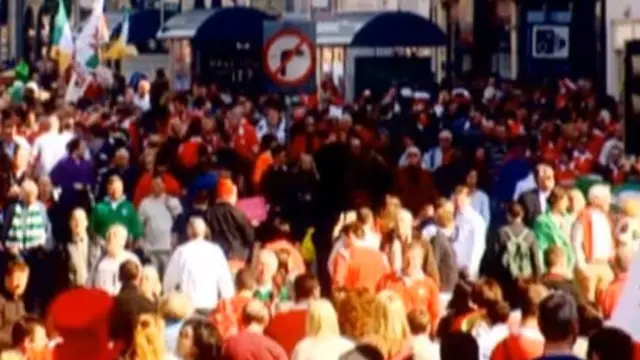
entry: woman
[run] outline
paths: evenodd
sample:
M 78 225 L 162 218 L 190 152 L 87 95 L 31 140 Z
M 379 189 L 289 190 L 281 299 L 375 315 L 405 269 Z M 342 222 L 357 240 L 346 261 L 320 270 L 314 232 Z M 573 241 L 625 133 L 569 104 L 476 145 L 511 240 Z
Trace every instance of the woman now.
M 162 319 L 158 315 L 147 313 L 138 315 L 136 320 L 134 329 L 133 340 L 131 347 L 125 356 L 125 360 L 176 360 L 174 356 L 166 352 L 164 344 L 164 327 Z
M 178 353 L 181 360 L 216 360 L 220 358 L 221 350 L 220 338 L 214 326 L 205 319 L 191 319 L 184 323 L 180 331 L 178 345 Z
M 372 332 L 374 325 L 373 321 L 374 305 L 376 298 L 374 294 L 366 289 L 350 290 L 343 290 L 337 289 L 334 293 L 334 305 L 337 311 L 340 328 L 342 335 L 355 341 L 359 341 Z
M 165 323 L 165 344 L 167 353 L 177 355 L 177 345 L 180 331 L 186 319 L 191 315 L 193 310 L 191 306 L 190 301 L 183 293 L 170 293 L 161 300 L 159 308 Z
M 332 304 L 327 299 L 319 299 L 311 302 L 308 309 L 306 328 L 307 326 L 306 335 L 296 346 L 292 355 L 292 360 L 329 360 L 338 359 L 343 354 L 354 348 L 355 344 L 340 335 L 340 331 L 338 322 L 338 318 Z
M 538 216 L 534 222 L 532 229 L 537 240 L 541 265 L 544 274 L 544 255 L 548 248 L 554 245 L 561 247 L 564 251 L 567 257 L 567 266 L 571 274 L 575 263 L 575 257 L 572 245 L 570 240 L 571 232 L 571 219 L 567 216 L 567 212 L 569 205 L 569 197 L 566 191 L 556 186 L 552 191 L 548 198 L 548 211 Z
M 451 334 L 461 332 L 468 332 L 470 329 L 470 319 L 474 318 L 478 310 L 475 304 L 472 303 L 471 296 L 472 285 L 465 279 L 461 279 L 456 285 L 454 289 L 450 300 L 447 306 L 447 313 L 440 321 L 436 333 L 437 337 L 441 339 L 446 337 Z
M 373 312 L 373 331 L 365 341 L 371 343 L 379 348 L 388 360 L 404 359 L 408 357 L 412 356 L 412 335 L 406 317 L 406 310 L 401 297 L 392 291 L 384 290 L 377 295 L 374 303 Z
M 492 352 L 496 345 L 509 335 L 509 327 L 507 323 L 510 313 L 510 309 L 508 303 L 504 300 L 500 286 L 495 280 L 488 278 L 483 278 L 478 281 L 473 288 L 471 296 L 472 301 L 480 310 L 470 333 L 476 338 L 480 349 L 480 359 L 484 360 L 488 360 Z
M 408 312 L 418 308 L 425 308 L 429 315 L 430 324 L 436 324 L 439 318 L 440 310 L 438 287 L 437 280 L 425 274 L 424 267 L 426 250 L 421 241 L 416 241 L 405 247 L 403 266 L 401 274 L 392 273 L 383 278 L 378 286 L 381 289 L 391 290 L 401 297 Z

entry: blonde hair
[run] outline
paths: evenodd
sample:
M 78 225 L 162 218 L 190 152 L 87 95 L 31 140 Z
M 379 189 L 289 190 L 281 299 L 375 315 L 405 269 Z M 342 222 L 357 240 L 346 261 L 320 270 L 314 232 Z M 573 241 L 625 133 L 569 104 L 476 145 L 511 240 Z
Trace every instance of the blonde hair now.
M 340 332 L 337 314 L 331 302 L 325 299 L 318 299 L 310 302 L 309 309 L 306 321 L 306 336 L 339 336 Z
M 624 199 L 621 205 L 621 209 L 624 215 L 629 216 L 627 217 L 638 218 L 640 215 L 640 202 L 637 201 L 639 200 L 633 199 Z
M 133 341 L 132 346 L 128 357 L 127 358 L 131 360 L 154 360 L 163 359 L 165 355 L 164 332 L 164 323 L 158 315 L 154 314 L 140 314 L 137 319 L 134 328 Z
M 192 307 L 190 299 L 184 294 L 179 292 L 172 292 L 165 295 L 160 302 L 159 306 L 160 312 L 165 319 L 179 320 L 183 320 L 188 318 L 192 313 Z
M 373 312 L 373 327 L 374 335 L 372 339 L 374 343 L 382 352 L 386 358 L 392 357 L 400 352 L 405 345 L 407 340 L 412 336 L 406 318 L 406 310 L 401 297 L 391 290 L 385 290 L 378 294 L 374 303 Z

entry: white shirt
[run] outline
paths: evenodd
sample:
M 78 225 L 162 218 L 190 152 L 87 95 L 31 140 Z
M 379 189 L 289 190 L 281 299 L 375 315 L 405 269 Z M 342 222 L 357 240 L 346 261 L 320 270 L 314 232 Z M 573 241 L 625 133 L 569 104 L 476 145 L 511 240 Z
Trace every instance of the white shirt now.
M 150 98 L 149 94 L 146 95 L 141 97 L 140 95 L 136 94 L 133 99 L 133 104 L 142 111 L 144 112 L 150 109 L 151 105 L 150 104 Z
M 163 282 L 165 292 L 177 290 L 187 295 L 196 309 L 214 309 L 220 299 L 230 299 L 234 294 L 234 285 L 228 262 L 221 248 L 213 242 L 203 239 L 190 240 L 176 248 L 168 263 Z
M 607 261 L 612 257 L 614 250 L 611 245 L 613 243 L 611 226 L 608 216 L 602 212 L 594 209 L 591 213 L 592 239 L 592 260 L 597 261 Z M 581 221 L 579 220 L 574 222 L 571 234 L 571 238 L 576 256 L 576 262 L 579 267 L 584 267 L 587 263 L 586 255 L 583 250 L 584 230 Z
M 484 324 L 476 328 L 474 328 L 472 332 L 478 343 L 480 360 L 489 360 L 494 349 L 500 342 L 508 336 L 510 332 L 509 327 L 505 324 L 498 324 L 490 327 Z
M 527 191 L 535 189 L 537 186 L 535 179 L 534 173 L 532 171 L 528 176 L 521 180 L 516 183 L 516 185 L 513 198 L 514 201 L 517 201 L 520 196 L 521 195 Z
M 133 260 L 140 265 L 140 262 L 138 258 L 134 253 L 124 250 L 119 256 L 115 257 L 105 256 L 98 262 L 93 272 L 90 283 L 94 287 L 103 290 L 113 296 L 117 295 L 120 290 L 121 284 L 119 280 L 119 268 L 122 263 L 129 260 Z
M 179 200 L 177 198 L 167 195 L 155 196 L 151 195 L 144 198 L 139 206 L 138 213 L 144 228 L 143 244 L 150 250 L 171 250 L 172 246 L 172 228 L 174 220 L 183 210 Z
M 72 138 L 68 133 L 51 132 L 51 131 L 38 136 L 34 142 L 32 155 L 35 160 L 36 172 L 41 175 L 49 174 L 56 164 L 67 155 L 67 145 Z
M 487 227 L 483 219 L 474 209 L 470 207 L 460 210 L 456 216 L 456 229 L 453 236 L 453 247 L 456 257 L 458 265 L 461 269 L 466 268 L 471 279 L 477 278 L 481 260 L 486 248 L 486 231 Z
M 491 216 L 490 209 L 490 203 L 488 195 L 482 190 L 476 189 L 471 195 L 471 204 L 472 208 L 478 212 L 482 217 L 486 224 L 490 223 Z
M 422 167 L 429 171 L 434 171 L 438 169 L 442 165 L 443 161 L 443 153 L 441 148 L 438 146 L 431 149 L 426 153 L 424 155 L 422 159 Z
M 263 117 L 256 125 L 256 134 L 258 139 L 262 139 L 266 135 L 270 133 L 276 137 L 278 142 L 282 144 L 286 144 L 286 137 L 287 133 L 286 124 L 286 119 L 282 116 L 276 128 L 272 129 L 270 126 L 267 118 Z
M 439 345 L 431 340 L 428 335 L 424 334 L 416 335 L 412 337 L 413 360 L 440 360 Z
M 315 360 L 338 359 L 345 353 L 353 349 L 355 345 L 353 342 L 341 336 L 337 335 L 338 336 L 328 336 L 324 337 L 320 336 L 306 337 L 298 342 L 293 351 L 291 358 L 293 360 Z
M 547 211 L 548 203 L 548 197 L 550 194 L 550 192 L 544 192 L 541 190 L 539 190 L 538 193 L 538 198 L 540 206 L 541 212 L 541 213 L 545 213 Z

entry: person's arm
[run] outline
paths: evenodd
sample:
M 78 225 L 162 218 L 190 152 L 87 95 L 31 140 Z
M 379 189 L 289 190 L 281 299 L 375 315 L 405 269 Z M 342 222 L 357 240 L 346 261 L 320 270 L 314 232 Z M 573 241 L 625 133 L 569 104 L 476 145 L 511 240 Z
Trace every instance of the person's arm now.
M 217 261 L 214 263 L 221 264 L 225 265 L 218 268 L 219 274 L 217 278 L 217 284 L 221 301 L 222 300 L 228 300 L 232 298 L 235 292 L 234 283 L 232 275 L 226 259 L 221 249 L 216 248 L 216 256 Z
M 333 277 L 332 282 L 334 288 L 339 288 L 345 285 L 345 283 L 348 267 L 348 260 L 345 253 L 339 252 L 336 256 L 334 264 Z
M 179 248 L 172 254 L 165 270 L 163 281 L 163 289 L 165 293 L 169 293 L 178 290 L 180 274 L 181 253 Z
M 577 269 L 583 269 L 586 265 L 586 258 L 583 249 L 583 238 L 584 230 L 580 219 L 577 219 L 574 223 L 571 232 L 571 242 L 575 255 Z
M 129 204 L 130 208 L 129 215 L 129 220 L 128 218 L 130 236 L 135 240 L 139 240 L 143 234 L 143 226 L 139 216 L 135 208 L 132 204 Z

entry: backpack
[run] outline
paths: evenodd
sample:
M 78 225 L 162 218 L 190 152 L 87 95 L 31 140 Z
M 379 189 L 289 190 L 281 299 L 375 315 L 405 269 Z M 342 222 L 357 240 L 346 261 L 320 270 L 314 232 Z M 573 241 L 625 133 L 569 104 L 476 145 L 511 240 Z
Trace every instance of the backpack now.
M 505 246 L 505 250 L 502 256 L 502 263 L 505 268 L 513 278 L 526 277 L 533 275 L 532 253 L 531 248 L 526 241 L 526 238 L 529 233 L 529 229 L 525 229 L 516 237 L 509 229 L 505 229 L 509 239 Z

